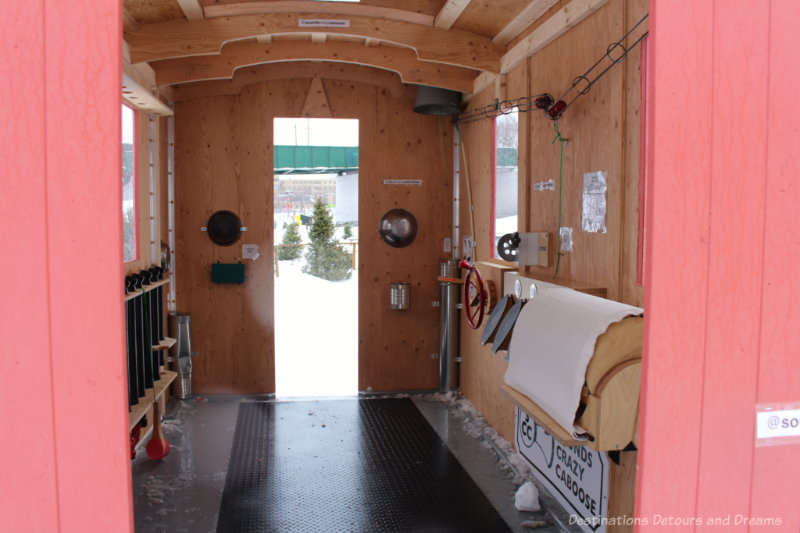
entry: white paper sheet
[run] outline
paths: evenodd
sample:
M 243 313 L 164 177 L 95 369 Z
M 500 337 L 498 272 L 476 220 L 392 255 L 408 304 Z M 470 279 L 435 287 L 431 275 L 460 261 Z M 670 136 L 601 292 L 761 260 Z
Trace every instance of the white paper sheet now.
M 559 290 L 543 291 L 524 307 L 514 328 L 509 348 L 509 364 L 505 377 L 505 382 L 530 398 L 550 415 L 555 421 L 576 438 L 585 438 L 585 432 L 574 423 L 587 366 L 593 354 L 597 337 L 606 331 L 610 325 L 628 316 L 637 316 L 643 313 L 642 309 L 571 290 Z

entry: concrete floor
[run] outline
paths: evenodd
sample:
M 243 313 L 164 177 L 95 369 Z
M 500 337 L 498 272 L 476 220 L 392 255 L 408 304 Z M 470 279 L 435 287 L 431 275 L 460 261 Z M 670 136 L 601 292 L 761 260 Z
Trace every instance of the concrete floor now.
M 160 461 L 149 460 L 141 444 L 132 464 L 135 525 L 136 533 L 208 533 L 216 531 L 217 519 L 234 433 L 239 403 L 248 397 L 196 397 L 186 401 L 171 401 L 163 425 L 164 434 L 171 446 L 171 455 Z M 550 524 L 535 531 L 560 532 L 557 505 L 544 493 L 541 499 L 544 508 L 554 512 L 522 513 L 514 508 L 514 495 L 517 487 L 504 464 L 485 442 L 467 434 L 464 419 L 455 416 L 453 406 L 429 396 L 411 396 L 418 408 L 514 532 L 529 532 L 533 530 L 523 523 L 545 521 Z

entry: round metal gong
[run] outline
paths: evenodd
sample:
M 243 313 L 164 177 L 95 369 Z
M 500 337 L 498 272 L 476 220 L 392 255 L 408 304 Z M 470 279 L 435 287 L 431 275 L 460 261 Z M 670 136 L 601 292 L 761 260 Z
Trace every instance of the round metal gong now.
M 395 208 L 386 212 L 381 219 L 379 227 L 379 232 L 383 240 L 392 247 L 405 247 L 412 243 L 416 236 L 418 227 L 416 217 L 410 212 L 401 208 Z
M 222 246 L 231 246 L 239 240 L 241 233 L 241 221 L 235 213 L 223 209 L 212 214 L 207 223 L 207 232 L 210 239 L 216 244 Z

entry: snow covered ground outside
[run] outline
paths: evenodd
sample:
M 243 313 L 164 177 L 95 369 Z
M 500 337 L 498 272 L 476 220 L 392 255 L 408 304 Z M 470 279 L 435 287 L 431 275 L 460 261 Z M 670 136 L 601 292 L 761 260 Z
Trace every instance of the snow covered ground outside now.
M 358 270 L 354 271 L 351 279 L 334 282 L 329 281 L 301 272 L 306 260 L 302 257 L 294 261 L 279 261 L 279 276 L 275 278 L 275 323 L 276 397 L 357 395 L 358 363 Z M 282 238 L 282 222 L 276 217 L 275 242 L 280 243 Z M 304 243 L 308 241 L 306 227 L 301 226 L 300 230 Z M 353 227 L 353 240 L 357 240 L 358 228 Z M 342 228 L 337 228 L 336 235 L 340 239 Z

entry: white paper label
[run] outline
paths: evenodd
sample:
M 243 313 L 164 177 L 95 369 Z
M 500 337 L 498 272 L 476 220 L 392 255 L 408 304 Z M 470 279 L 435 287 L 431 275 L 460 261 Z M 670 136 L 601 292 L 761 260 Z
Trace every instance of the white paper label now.
M 765 406 L 757 406 L 756 419 L 756 433 L 757 445 L 787 444 L 794 443 L 800 443 L 800 406 L 795 406 L 795 408 L 779 408 L 775 406 L 763 405 Z
M 472 258 L 473 241 L 471 236 L 465 236 L 462 240 L 462 255 L 467 258 Z
M 422 185 L 423 180 L 419 179 L 387 179 L 382 181 L 384 185 Z
M 446 253 L 450 253 L 452 249 L 452 242 L 450 238 L 444 238 L 443 243 L 443 252 Z
M 587 232 L 599 232 L 606 233 L 606 223 L 605 225 L 606 211 L 607 171 L 583 174 L 582 229 Z
M 255 244 L 242 244 L 242 255 L 243 259 L 250 259 L 255 260 L 260 257 L 260 253 L 259 246 Z
M 562 227 L 559 229 L 560 245 L 560 252 L 567 253 L 573 251 L 573 247 L 572 236 L 573 232 L 572 228 L 568 227 Z
M 298 24 L 299 27 L 325 27 L 346 28 L 350 28 L 350 20 L 334 19 L 299 19 Z
M 555 191 L 555 183 L 553 179 L 550 180 L 538 182 L 534 184 L 534 191 Z
M 529 463 L 535 476 L 548 490 L 570 515 L 570 525 L 577 526 L 588 533 L 604 533 L 606 529 L 606 521 L 608 509 L 608 461 L 605 453 L 596 451 L 586 446 L 566 447 L 560 444 L 544 427 L 539 425 L 520 409 L 516 408 L 515 420 L 516 424 L 515 437 L 517 450 Z

